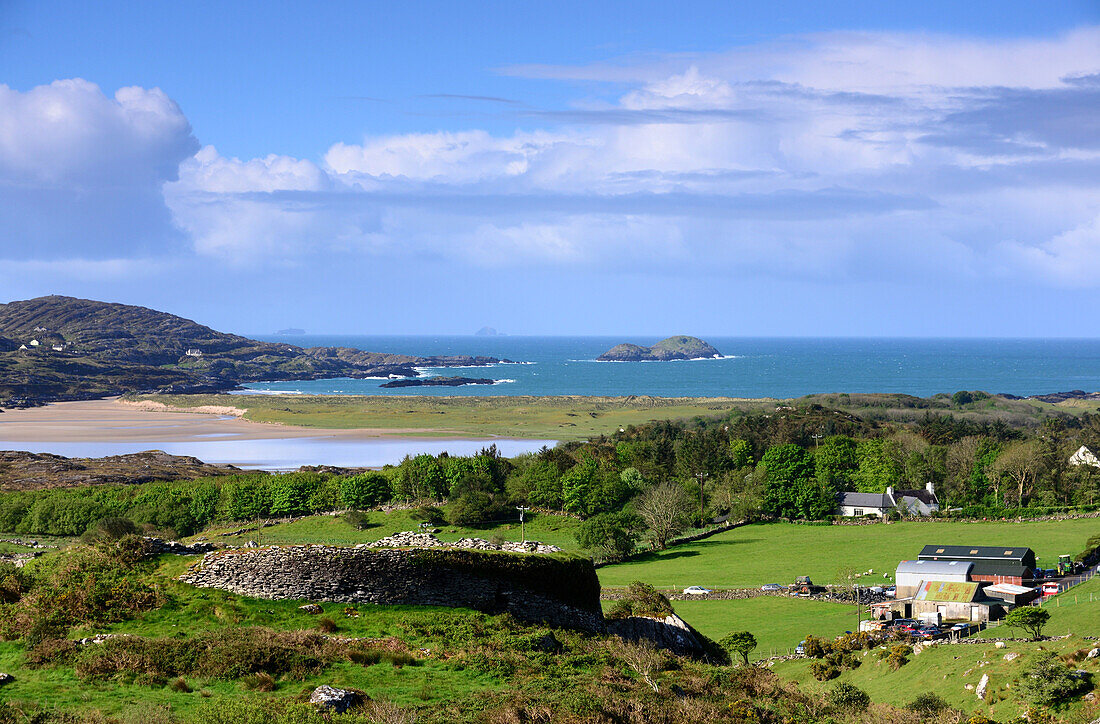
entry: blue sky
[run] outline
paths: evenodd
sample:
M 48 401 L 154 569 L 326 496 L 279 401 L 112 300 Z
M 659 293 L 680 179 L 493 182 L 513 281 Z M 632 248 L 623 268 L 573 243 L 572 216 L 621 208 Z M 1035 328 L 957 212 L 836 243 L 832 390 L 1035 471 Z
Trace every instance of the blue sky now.
M 6 270 L 0 301 L 59 293 L 155 306 L 231 331 L 258 333 L 293 325 L 319 333 L 467 333 L 487 324 L 517 334 L 1094 336 L 1100 274 L 1100 2 L 846 3 L 426 3 L 25 3 L 0 0 L 0 263 Z

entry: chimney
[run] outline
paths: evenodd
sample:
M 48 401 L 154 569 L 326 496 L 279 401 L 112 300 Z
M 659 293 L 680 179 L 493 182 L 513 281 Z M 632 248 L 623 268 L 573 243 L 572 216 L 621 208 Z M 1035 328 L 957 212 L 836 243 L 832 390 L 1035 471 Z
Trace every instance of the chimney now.
M 931 495 L 935 495 L 934 484 L 933 482 L 929 481 L 926 485 L 926 489 Z
M 888 486 L 886 489 L 886 495 L 892 499 L 894 498 L 894 490 L 892 486 Z

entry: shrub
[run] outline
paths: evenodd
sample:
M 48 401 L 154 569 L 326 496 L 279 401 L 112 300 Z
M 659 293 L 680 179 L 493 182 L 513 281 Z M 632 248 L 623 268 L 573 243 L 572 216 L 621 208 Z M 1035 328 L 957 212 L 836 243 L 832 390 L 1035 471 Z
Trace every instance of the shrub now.
M 614 604 L 608 612 L 606 617 L 617 619 L 626 618 L 631 616 L 664 617 L 671 615 L 674 611 L 669 600 L 652 586 L 638 581 L 631 583 L 625 596 Z
M 142 531 L 135 523 L 127 518 L 119 517 L 105 517 L 96 522 L 82 537 L 85 542 L 90 543 L 101 540 L 114 540 L 129 535 L 139 535 Z
M 364 530 L 372 526 L 369 516 L 361 511 L 357 510 L 351 510 L 344 513 L 343 518 L 348 525 L 357 530 Z
M 825 681 L 833 679 L 840 675 L 840 670 L 831 663 L 823 660 L 816 660 L 811 662 L 810 669 L 811 674 L 819 681 Z
M 264 692 L 269 692 L 274 690 L 276 686 L 276 682 L 272 676 L 263 672 L 248 675 L 241 678 L 241 683 L 246 689 Z
M 619 561 L 632 553 L 638 543 L 640 522 L 635 516 L 622 513 L 601 513 L 583 522 L 578 528 L 575 534 L 576 541 L 583 548 L 591 551 L 604 561 Z
M 433 526 L 440 526 L 446 523 L 446 517 L 444 513 L 440 508 L 433 506 L 422 506 L 411 511 L 409 515 L 412 520 L 423 522 Z
M 806 657 L 819 659 L 823 658 L 833 651 L 833 642 L 812 636 L 807 636 L 803 645 L 803 652 Z
M 907 709 L 916 713 L 922 716 L 935 716 L 950 708 L 947 702 L 939 696 L 931 692 L 923 692 L 906 705 Z
M 1038 655 L 1023 673 L 1019 689 L 1025 700 L 1032 704 L 1040 706 L 1050 706 L 1060 703 L 1087 685 L 1087 681 L 1076 676 L 1051 652 L 1045 652 Z
M 334 620 L 329 617 L 323 617 L 317 620 L 316 628 L 323 633 L 332 633 L 338 631 L 339 628 Z
M 183 677 L 179 677 L 169 682 L 169 687 L 174 691 L 182 693 L 191 693 L 192 689 Z
M 834 708 L 851 711 L 863 711 L 870 705 L 870 698 L 868 694 L 850 683 L 844 682 L 838 682 L 828 694 L 829 702 Z

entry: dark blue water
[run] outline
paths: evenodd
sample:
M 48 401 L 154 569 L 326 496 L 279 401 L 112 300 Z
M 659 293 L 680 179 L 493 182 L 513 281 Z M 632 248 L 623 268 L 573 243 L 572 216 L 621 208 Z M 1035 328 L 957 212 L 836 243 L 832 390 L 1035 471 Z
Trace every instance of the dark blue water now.
M 254 390 L 325 394 L 456 395 L 612 395 L 786 397 L 832 392 L 895 392 L 923 396 L 962 389 L 1025 395 L 1078 389 L 1100 391 L 1100 339 L 892 339 L 706 338 L 727 357 L 722 359 L 675 362 L 599 363 L 594 358 L 620 341 L 651 345 L 659 338 L 588 337 L 359 336 L 288 336 L 262 338 L 304 346 L 349 346 L 371 351 L 427 355 L 452 354 L 485 355 L 531 363 L 472 369 L 424 370 L 427 375 L 456 375 L 510 380 L 493 386 L 381 389 L 382 380 L 329 380 L 252 384 Z

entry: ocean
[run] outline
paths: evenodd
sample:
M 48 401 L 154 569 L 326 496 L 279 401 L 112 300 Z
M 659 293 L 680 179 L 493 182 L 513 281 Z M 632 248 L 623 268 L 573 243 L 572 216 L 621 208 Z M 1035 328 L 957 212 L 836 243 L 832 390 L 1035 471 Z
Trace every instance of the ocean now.
M 492 386 L 380 388 L 384 380 L 335 379 L 291 382 L 264 382 L 247 385 L 252 393 L 424 395 L 620 395 L 769 397 L 784 398 L 828 392 L 901 393 L 922 396 L 965 389 L 1024 396 L 1078 389 L 1100 391 L 1100 339 L 741 338 L 737 337 L 704 337 L 723 354 L 723 358 L 672 362 L 595 362 L 600 354 L 621 341 L 650 346 L 660 338 L 632 337 L 437 336 L 271 335 L 258 338 L 304 346 L 348 346 L 370 351 L 423 355 L 462 354 L 506 358 L 519 363 L 477 368 L 424 369 L 421 374 L 495 378 L 503 381 Z

